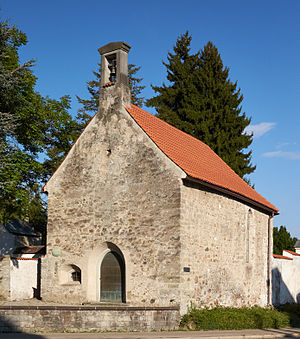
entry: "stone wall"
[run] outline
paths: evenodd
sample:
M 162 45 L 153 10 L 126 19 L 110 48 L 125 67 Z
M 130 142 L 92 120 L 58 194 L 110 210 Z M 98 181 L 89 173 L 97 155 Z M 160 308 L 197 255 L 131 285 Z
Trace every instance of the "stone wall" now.
M 287 251 L 283 251 L 283 255 L 281 256 L 274 257 L 272 263 L 272 304 L 277 305 L 288 303 L 300 303 L 300 254 L 295 252 Z
M 9 300 L 10 296 L 10 257 L 9 255 L 5 255 L 0 261 L 0 300 Z
M 170 330 L 178 328 L 180 318 L 178 309 L 174 308 L 122 308 L 112 307 L 108 308 L 94 307 L 62 307 L 41 306 L 37 307 L 31 306 L 24 307 L 0 306 L 0 332 L 40 332 L 53 331 L 57 332 L 70 331 L 74 332 L 87 331 L 135 331 Z
M 190 303 L 201 306 L 229 305 L 233 306 L 252 305 L 266 305 L 268 296 L 267 278 L 268 248 L 268 215 L 237 200 L 191 183 L 183 182 L 185 174 L 164 155 L 132 119 L 117 100 L 97 114 L 76 143 L 63 163 L 46 186 L 48 193 L 48 253 L 43 262 L 42 296 L 44 300 L 68 303 L 99 302 L 99 269 L 110 242 L 118 247 L 124 256 L 126 269 L 126 302 L 135 306 L 156 306 L 181 305 L 181 313 L 185 312 Z M 81 284 L 65 280 L 70 265 L 77 265 L 83 271 Z
M 48 253 L 43 261 L 42 278 L 42 300 L 72 303 L 99 301 L 99 268 L 104 255 L 108 249 L 108 243 L 114 243 L 124 255 L 126 270 L 126 302 L 132 305 L 164 306 L 179 304 L 180 262 L 180 190 L 182 171 L 169 160 L 155 145 L 123 108 L 110 107 L 107 112 L 98 113 L 83 133 L 46 187 L 48 194 Z M 68 282 L 63 278 L 70 263 L 78 266 L 82 272 L 82 284 Z M 54 258 L 52 249 L 60 251 L 60 255 Z
M 182 278 L 181 283 L 181 305 L 183 313 L 190 303 L 199 306 L 213 306 L 222 305 L 239 307 L 245 305 L 266 305 L 268 292 L 267 283 L 268 221 L 269 216 L 234 199 L 206 189 L 195 183 L 186 182 L 181 191 L 181 266 L 189 268 L 190 272 L 181 271 Z

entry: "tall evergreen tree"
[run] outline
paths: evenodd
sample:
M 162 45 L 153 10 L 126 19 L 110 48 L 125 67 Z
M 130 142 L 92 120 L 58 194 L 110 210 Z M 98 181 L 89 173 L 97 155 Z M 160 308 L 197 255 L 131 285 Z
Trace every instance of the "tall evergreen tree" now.
M 287 230 L 285 226 L 280 226 L 280 228 L 274 227 L 273 230 L 273 253 L 276 254 L 282 255 L 282 251 L 285 250 L 289 250 L 294 251 L 295 249 L 294 247 L 297 240 L 297 238 L 291 236 L 291 235 Z
M 252 137 L 244 132 L 245 127 L 250 124 L 250 120 L 242 111 L 241 104 L 243 97 L 237 87 L 237 83 L 232 83 L 229 77 L 229 68 L 224 66 L 217 49 L 210 41 L 199 53 L 190 54 L 191 35 L 187 32 L 179 37 L 173 49 L 174 53 L 168 53 L 168 63 L 164 63 L 167 69 L 167 75 L 168 85 L 156 86 L 152 87 L 158 95 L 146 101 L 147 106 L 155 107 L 159 117 L 174 126 L 199 139 L 208 145 L 242 178 L 256 169 L 251 163 L 251 151 L 245 152 L 252 142 Z
M 132 104 L 139 106 L 142 106 L 144 103 L 144 97 L 141 97 L 142 90 L 146 87 L 140 84 L 144 78 L 140 78 L 136 77 L 137 72 L 142 68 L 133 64 L 129 64 L 128 67 L 128 73 L 129 85 L 131 93 L 131 100 Z
M 102 65 L 98 64 L 98 70 L 93 72 L 95 78 L 92 80 L 87 82 L 87 88 L 90 95 L 89 99 L 83 99 L 77 96 L 78 101 L 82 106 L 78 111 L 76 118 L 81 125 L 82 130 L 90 120 L 93 115 L 97 113 L 98 108 L 99 104 L 99 90 L 101 75 L 101 66 Z M 146 87 L 139 84 L 144 79 L 136 77 L 136 75 L 140 68 L 132 64 L 128 64 L 128 70 L 129 84 L 131 92 L 131 99 L 132 103 L 138 106 L 142 106 L 144 102 L 144 97 L 140 97 L 142 90 Z

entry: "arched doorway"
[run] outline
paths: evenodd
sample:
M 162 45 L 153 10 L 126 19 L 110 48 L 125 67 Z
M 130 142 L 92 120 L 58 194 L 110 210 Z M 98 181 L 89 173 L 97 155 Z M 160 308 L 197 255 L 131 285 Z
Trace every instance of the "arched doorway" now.
M 113 302 L 118 303 L 125 302 L 125 265 L 124 260 L 122 254 L 112 250 L 110 250 L 104 257 L 101 264 L 100 273 L 100 302 Z

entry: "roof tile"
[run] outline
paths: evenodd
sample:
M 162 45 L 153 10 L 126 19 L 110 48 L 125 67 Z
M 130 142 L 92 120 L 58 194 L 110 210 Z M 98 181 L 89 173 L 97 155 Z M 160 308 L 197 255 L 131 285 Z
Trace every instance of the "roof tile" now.
M 241 196 L 249 199 L 277 213 L 278 209 L 259 194 L 234 172 L 209 146 L 197 139 L 181 131 L 156 117 L 140 108 L 132 104 L 131 107 L 126 107 L 127 111 L 138 124 L 160 149 L 176 164 L 189 176 L 225 189 L 232 192 L 236 193 Z
M 281 255 L 273 254 L 273 258 L 279 259 L 292 260 L 294 259 L 286 256 Z

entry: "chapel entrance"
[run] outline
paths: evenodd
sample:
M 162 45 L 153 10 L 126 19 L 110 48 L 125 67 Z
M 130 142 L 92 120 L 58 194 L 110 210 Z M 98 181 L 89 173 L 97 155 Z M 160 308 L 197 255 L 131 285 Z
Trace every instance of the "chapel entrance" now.
M 113 302 L 118 303 L 125 302 L 125 267 L 123 258 L 117 252 L 111 251 L 105 255 L 101 264 L 100 275 L 100 302 Z

